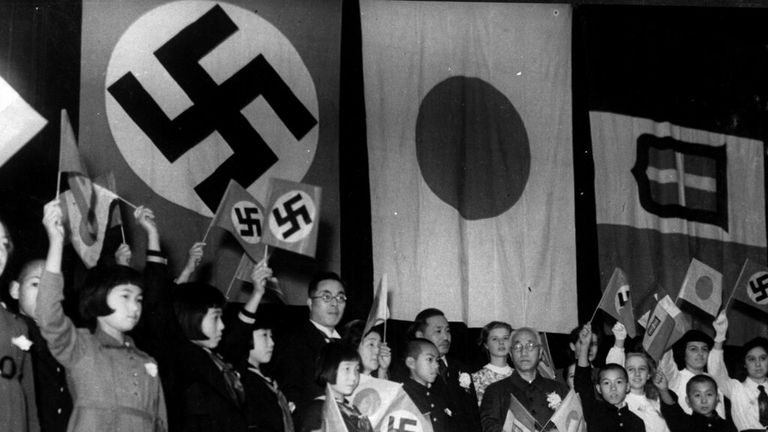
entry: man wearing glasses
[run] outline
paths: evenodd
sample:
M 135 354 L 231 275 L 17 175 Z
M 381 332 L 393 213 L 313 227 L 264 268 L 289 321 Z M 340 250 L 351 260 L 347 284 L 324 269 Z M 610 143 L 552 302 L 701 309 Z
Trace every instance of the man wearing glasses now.
M 340 340 L 340 336 L 335 328 L 343 316 L 347 300 L 343 283 L 337 273 L 325 272 L 315 276 L 309 283 L 307 304 L 309 308 L 309 318 L 287 332 L 276 340 L 274 358 L 272 364 L 276 378 L 287 400 L 296 404 L 297 408 L 309 402 L 317 396 L 324 394 L 325 389 L 320 387 L 315 380 L 316 360 L 322 347 L 332 340 Z
M 541 341 L 538 333 L 533 329 L 525 327 L 513 332 L 511 336 L 511 349 L 514 371 L 510 376 L 487 387 L 480 410 L 483 432 L 501 432 L 504 425 L 510 407 L 511 395 L 527 410 L 540 426 L 545 425 L 554 412 L 557 404 L 568 394 L 568 387 L 561 383 L 541 376 L 537 373 L 537 367 L 541 357 Z

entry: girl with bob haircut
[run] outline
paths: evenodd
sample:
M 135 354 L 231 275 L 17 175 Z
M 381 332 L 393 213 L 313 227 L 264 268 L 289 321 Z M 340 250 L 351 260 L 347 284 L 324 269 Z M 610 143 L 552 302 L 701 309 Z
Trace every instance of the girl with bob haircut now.
M 750 430 L 765 430 L 768 426 L 768 418 L 760 416 L 760 405 L 768 402 L 768 339 L 761 337 L 757 337 L 747 342 L 742 348 L 743 360 L 747 375 L 743 382 L 730 377 L 724 361 L 723 347 L 728 327 L 728 322 L 725 313 L 721 313 L 713 323 L 716 333 L 713 349 L 710 353 L 707 366 L 710 374 L 717 384 L 718 389 L 731 400 L 731 412 L 733 423 L 739 431 Z
M 91 270 L 82 293 L 80 308 L 86 318 L 96 322 L 92 330 L 76 329 L 73 323 L 63 312 L 63 282 L 61 264 L 64 236 L 61 208 L 57 199 L 45 205 L 43 222 L 49 239 L 49 247 L 43 274 L 40 280 L 37 302 L 36 315 L 42 333 L 54 358 L 67 368 L 74 408 L 68 424 L 68 431 L 89 431 L 122 430 L 154 432 L 167 430 L 167 414 L 157 364 L 152 357 L 135 347 L 134 342 L 126 333 L 134 329 L 141 318 L 143 293 L 140 275 L 133 270 L 125 267 L 98 268 Z
M 647 432 L 669 432 L 670 430 L 662 415 L 658 391 L 652 382 L 656 372 L 654 361 L 643 351 L 625 353 L 624 344 L 627 334 L 625 326 L 618 321 L 612 329 L 615 339 L 615 345 L 610 349 L 606 359 L 606 364 L 614 363 L 622 366 L 626 369 L 630 391 L 625 400 L 631 412 L 638 416 L 644 423 Z
M 147 259 L 145 275 L 147 285 L 145 306 L 149 310 L 145 327 L 152 339 L 153 351 L 166 367 L 169 376 L 165 378 L 167 394 L 173 395 L 168 404 L 171 429 L 182 431 L 212 431 L 245 432 L 248 428 L 244 410 L 245 402 L 243 384 L 230 363 L 236 359 L 218 348 L 223 338 L 244 342 L 251 337 L 250 325 L 254 322 L 255 314 L 264 290 L 255 289 L 235 319 L 225 327 L 222 316 L 226 301 L 221 291 L 212 285 L 199 282 L 188 282 L 176 285 L 169 278 L 165 259 L 161 255 L 159 234 L 152 211 L 140 206 L 133 215 L 147 234 Z M 272 276 L 272 271 L 264 261 L 253 267 L 251 278 L 256 286 Z
M 374 432 L 369 419 L 360 413 L 347 399 L 355 390 L 359 381 L 361 359 L 356 347 L 336 342 L 332 342 L 323 346 L 317 360 L 316 381 L 320 386 L 328 388 L 330 393 L 334 398 L 348 432 Z M 305 432 L 320 430 L 323 426 L 323 408 L 325 401 L 325 395 L 316 398 L 302 409 L 297 417 L 298 431 Z
M 511 326 L 507 323 L 499 321 L 492 321 L 484 326 L 481 331 L 478 341 L 478 345 L 482 348 L 489 360 L 489 363 L 479 370 L 471 374 L 477 395 L 478 406 L 481 405 L 483 395 L 487 387 L 491 384 L 507 377 L 511 375 L 513 371 L 512 367 L 508 364 L 508 360 L 510 351 L 510 338 L 512 331 Z

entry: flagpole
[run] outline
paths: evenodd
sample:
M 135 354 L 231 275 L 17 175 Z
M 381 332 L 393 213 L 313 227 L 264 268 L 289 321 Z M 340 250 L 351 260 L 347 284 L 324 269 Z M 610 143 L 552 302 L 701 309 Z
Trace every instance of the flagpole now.
M 122 223 L 121 222 L 120 228 L 121 226 L 122 241 L 125 245 L 126 241 L 124 229 L 124 227 Z M 119 211 L 119 207 L 117 210 Z
M 723 309 L 723 311 L 727 311 L 728 308 L 736 292 L 739 287 L 735 286 L 730 295 Z M 737 282 L 740 281 L 745 271 L 747 266 L 748 258 L 747 258 L 737 278 Z
M 229 299 L 229 294 L 230 292 L 235 279 L 236 279 L 236 273 L 232 278 L 228 286 L 225 295 L 225 297 L 228 301 Z
M 122 201 L 131 207 L 135 210 L 138 207 L 121 196 L 115 193 L 115 196 Z M 114 194 L 114 191 L 113 192 Z

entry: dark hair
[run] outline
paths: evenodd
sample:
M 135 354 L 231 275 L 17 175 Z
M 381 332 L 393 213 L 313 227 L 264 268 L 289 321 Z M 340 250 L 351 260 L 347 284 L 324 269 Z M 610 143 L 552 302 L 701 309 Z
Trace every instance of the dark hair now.
M 179 324 L 186 338 L 193 341 L 198 340 L 206 340 L 207 336 L 202 331 L 202 322 L 209 309 L 214 308 L 224 309 L 226 302 L 226 298 L 218 289 L 211 285 L 199 282 L 189 282 L 178 285 L 173 304 L 174 311 Z
M 107 298 L 112 289 L 120 285 L 130 284 L 138 287 L 143 290 L 143 279 L 141 274 L 133 268 L 120 265 L 101 265 L 93 268 L 88 271 L 85 279 L 85 283 L 80 294 L 80 300 L 79 307 L 82 318 L 87 321 L 91 321 L 98 317 L 107 316 L 115 312 L 107 303 Z
M 21 268 L 16 277 L 15 282 L 22 283 L 25 278 L 37 267 L 44 268 L 45 264 L 45 259 L 32 259 L 24 264 Z
M 312 297 L 315 293 L 319 284 L 323 281 L 330 280 L 336 281 L 340 283 L 346 293 L 346 288 L 345 284 L 342 280 L 339 275 L 334 272 L 321 272 L 314 275 L 314 276 L 310 281 L 308 285 L 308 297 Z
M 424 351 L 425 347 L 430 346 L 437 350 L 437 347 L 430 340 L 422 338 L 413 338 L 408 341 L 405 353 L 404 358 L 409 358 L 417 359 L 420 354 Z
M 768 340 L 764 337 L 755 337 L 744 344 L 742 348 L 742 358 L 746 361 L 746 356 L 751 350 L 755 348 L 760 347 L 768 354 Z
M 579 340 L 580 331 L 584 326 L 584 324 L 581 324 L 570 331 L 568 339 L 570 344 L 576 344 Z M 596 336 L 599 345 L 602 336 L 600 330 L 599 332 L 594 323 L 590 323 L 590 327 L 592 331 L 592 334 Z
M 370 329 L 367 334 L 363 334 L 366 322 L 360 319 L 353 320 L 344 325 L 342 332 L 342 343 L 347 344 L 357 349 L 365 337 L 369 334 L 375 332 L 381 337 L 381 332 L 375 328 Z
M 416 338 L 416 332 L 421 332 L 423 333 L 427 326 L 427 319 L 437 316 L 441 316 L 445 317 L 445 314 L 441 310 L 434 308 L 427 308 L 418 313 L 415 318 L 413 323 L 409 329 L 409 336 L 412 338 Z
M 713 339 L 702 331 L 693 329 L 686 332 L 682 338 L 673 345 L 673 357 L 678 366 L 681 369 L 685 368 L 685 351 L 689 342 L 704 342 L 710 350 L 714 344 Z
M 356 347 L 338 342 L 330 342 L 323 346 L 317 359 L 316 367 L 315 380 L 317 384 L 324 388 L 328 384 L 335 384 L 338 371 L 339 363 L 346 361 L 357 361 L 360 365 L 362 362 Z
M 622 366 L 616 363 L 609 363 L 601 367 L 600 366 L 597 376 L 598 384 L 604 373 L 610 371 L 618 371 L 622 373 L 624 377 L 625 381 L 628 381 L 628 375 L 626 369 Z
M 498 328 L 503 328 L 507 330 L 511 336 L 512 331 L 512 327 L 508 323 L 499 321 L 491 321 L 482 328 L 478 340 L 478 345 L 487 353 L 485 346 L 488 337 L 491 331 Z
M 692 385 L 700 383 L 711 383 L 717 392 L 718 388 L 716 381 L 711 377 L 705 374 L 700 374 L 694 376 L 690 379 L 686 385 L 686 396 L 688 396 L 691 391 Z

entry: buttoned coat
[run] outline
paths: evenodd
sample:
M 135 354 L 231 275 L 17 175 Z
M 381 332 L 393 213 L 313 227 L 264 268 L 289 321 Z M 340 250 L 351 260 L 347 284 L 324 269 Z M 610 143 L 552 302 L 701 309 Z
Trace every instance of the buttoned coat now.
M 3 371 L 3 375 L 0 379 L 0 431 L 6 431 L 35 432 L 39 431 L 35 399 L 33 375 L 31 360 L 28 350 L 24 350 L 12 342 L 13 338 L 21 337 L 28 338 L 27 327 L 23 320 L 0 305 L 0 366 Z
M 157 363 L 147 354 L 136 348 L 131 338 L 126 336 L 125 341 L 121 343 L 98 328 L 92 333 L 87 329 L 76 329 L 70 319 L 63 313 L 63 280 L 61 274 L 44 272 L 40 281 L 36 312 L 42 336 L 47 340 L 51 353 L 66 369 L 74 406 L 68 425 L 68 431 L 86 432 L 119 431 L 153 432 L 165 430 L 167 423 L 166 408 Z

